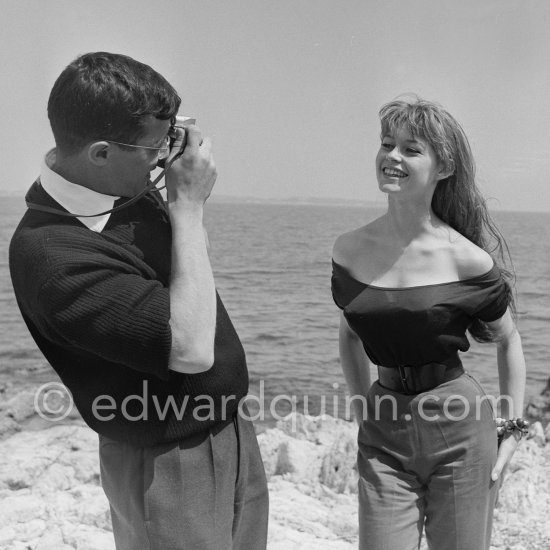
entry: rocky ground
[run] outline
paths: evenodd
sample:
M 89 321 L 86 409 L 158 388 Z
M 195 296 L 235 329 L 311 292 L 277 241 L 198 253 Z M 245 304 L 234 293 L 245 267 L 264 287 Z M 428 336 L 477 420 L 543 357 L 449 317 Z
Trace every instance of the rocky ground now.
M 107 501 L 100 487 L 96 435 L 75 417 L 67 424 L 44 429 L 34 416 L 34 392 L 29 389 L 0 404 L 0 433 L 5 434 L 0 444 L 0 550 L 114 550 Z M 271 506 L 268 550 L 349 550 L 357 548 L 356 472 L 355 467 L 356 429 L 353 424 L 327 417 L 313 419 L 295 415 L 258 436 L 269 480 Z M 543 428 L 550 405 L 550 390 L 545 399 L 539 399 L 530 410 L 531 417 L 544 420 L 533 423 L 529 439 L 523 441 L 506 474 L 496 511 L 492 550 L 550 550 L 550 428 Z

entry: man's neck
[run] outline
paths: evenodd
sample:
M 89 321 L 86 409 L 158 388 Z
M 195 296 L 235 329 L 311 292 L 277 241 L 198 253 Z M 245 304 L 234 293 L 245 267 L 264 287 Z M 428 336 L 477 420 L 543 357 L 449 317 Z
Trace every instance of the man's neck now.
M 58 174 L 70 183 L 84 187 L 96 192 L 104 194 L 111 194 L 105 192 L 105 188 L 99 174 L 94 170 L 78 155 L 65 156 L 54 150 L 48 164 L 50 169 Z

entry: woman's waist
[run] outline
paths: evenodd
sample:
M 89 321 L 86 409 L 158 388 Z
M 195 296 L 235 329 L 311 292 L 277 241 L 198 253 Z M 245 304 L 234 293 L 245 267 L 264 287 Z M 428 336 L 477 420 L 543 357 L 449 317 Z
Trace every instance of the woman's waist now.
M 419 365 L 413 365 L 401 364 L 389 367 L 380 365 L 377 365 L 380 385 L 393 391 L 407 395 L 415 395 L 432 389 L 444 383 L 455 379 L 465 372 L 458 354 L 454 354 L 442 360 Z

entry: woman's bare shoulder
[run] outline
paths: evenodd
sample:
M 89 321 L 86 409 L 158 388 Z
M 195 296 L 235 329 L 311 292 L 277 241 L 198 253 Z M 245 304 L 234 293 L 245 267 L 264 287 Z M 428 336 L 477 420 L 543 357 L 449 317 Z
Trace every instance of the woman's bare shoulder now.
M 484 274 L 491 270 L 494 264 L 494 260 L 490 254 L 463 236 L 460 236 L 454 243 L 452 250 L 453 256 L 460 279 L 466 279 L 476 277 Z
M 333 247 L 333 259 L 338 263 L 343 263 L 342 260 L 346 259 L 350 253 L 350 252 L 356 245 L 358 238 L 357 234 L 361 228 L 344 233 L 340 235 L 336 240 Z
M 350 265 L 353 259 L 357 254 L 365 252 L 376 240 L 377 235 L 380 231 L 380 218 L 366 225 L 340 235 L 335 241 L 333 249 L 333 260 L 337 263 L 346 266 Z

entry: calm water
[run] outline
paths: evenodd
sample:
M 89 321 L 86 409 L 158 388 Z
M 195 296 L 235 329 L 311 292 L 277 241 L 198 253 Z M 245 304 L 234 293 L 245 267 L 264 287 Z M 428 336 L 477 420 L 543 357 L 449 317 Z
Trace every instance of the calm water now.
M 345 411 L 345 385 L 338 361 L 338 312 L 330 295 L 331 251 L 334 240 L 340 233 L 358 226 L 377 216 L 379 212 L 355 206 L 298 205 L 213 202 L 207 206 L 206 222 L 212 247 L 211 256 L 218 288 L 246 349 L 251 378 L 251 393 L 259 396 L 262 391 L 268 422 L 270 406 L 278 415 L 290 410 L 289 399 L 272 400 L 278 394 L 295 396 L 299 411 L 307 399 L 308 413 L 317 414 L 324 398 L 327 413 L 343 416 Z M 518 322 L 528 366 L 528 396 L 540 393 L 549 375 L 550 263 L 550 242 L 546 234 L 550 223 L 550 213 L 497 213 L 496 218 L 508 242 L 515 264 L 519 310 Z M 9 279 L 7 249 L 9 239 L 23 211 L 22 199 L 9 197 L 0 200 L 0 299 L 2 310 L 0 337 L 0 384 L 16 386 L 53 379 L 55 375 L 33 343 L 17 310 Z M 489 391 L 498 391 L 495 346 L 474 344 L 470 352 L 463 359 L 467 368 L 479 377 Z

